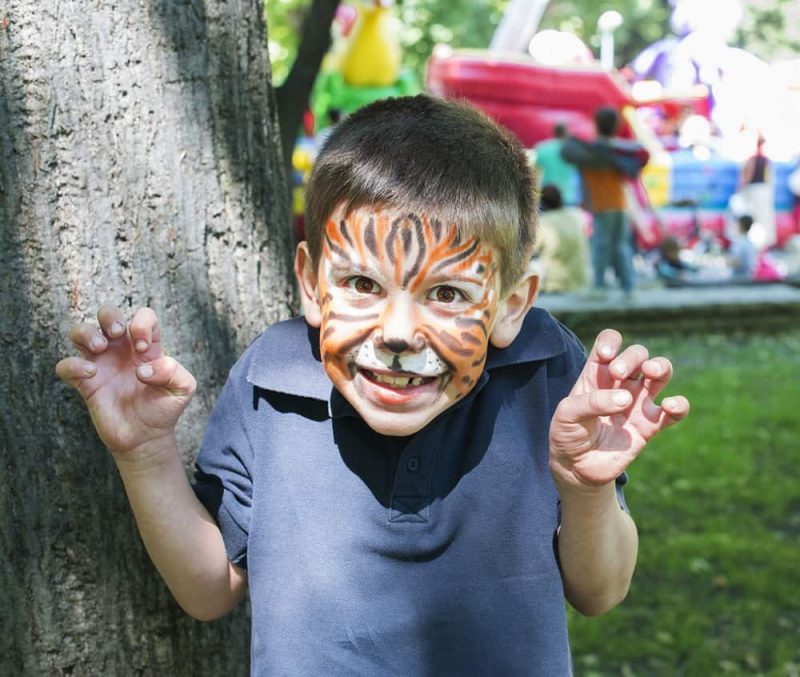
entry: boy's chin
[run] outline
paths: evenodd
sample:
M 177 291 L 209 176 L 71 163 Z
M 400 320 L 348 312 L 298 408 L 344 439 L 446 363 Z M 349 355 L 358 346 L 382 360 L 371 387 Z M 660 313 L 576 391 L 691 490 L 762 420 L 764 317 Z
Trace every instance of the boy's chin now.
M 362 413 L 361 416 L 370 428 L 381 435 L 397 437 L 405 437 L 413 435 L 421 430 L 431 421 L 433 417 L 426 417 L 423 421 L 415 416 L 410 416 L 402 414 L 397 414 L 389 412 L 382 412 L 381 414 L 375 415 L 366 414 Z

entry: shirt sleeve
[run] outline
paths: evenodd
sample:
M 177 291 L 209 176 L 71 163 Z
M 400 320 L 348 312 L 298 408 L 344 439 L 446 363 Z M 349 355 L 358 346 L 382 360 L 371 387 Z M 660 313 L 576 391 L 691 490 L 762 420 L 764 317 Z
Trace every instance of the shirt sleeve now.
M 229 560 L 236 565 L 246 568 L 247 547 L 253 495 L 252 477 L 253 451 L 244 426 L 245 407 L 235 385 L 233 372 L 222 391 L 209 419 L 195 466 L 194 492 L 216 521 L 221 531 Z

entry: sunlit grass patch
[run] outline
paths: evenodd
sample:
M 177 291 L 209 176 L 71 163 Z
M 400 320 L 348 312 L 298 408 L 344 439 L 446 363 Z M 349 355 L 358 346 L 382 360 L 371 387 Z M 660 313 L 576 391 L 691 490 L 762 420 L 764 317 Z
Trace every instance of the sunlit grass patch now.
M 572 613 L 570 620 L 576 674 L 580 676 L 629 675 L 800 675 L 800 409 L 800 331 L 780 336 L 639 338 L 653 353 L 670 356 L 677 372 L 667 394 L 685 393 L 693 404 L 689 419 L 652 442 L 644 454 L 631 468 L 626 497 L 641 534 L 639 562 L 629 597 L 618 609 L 603 617 L 588 620 Z

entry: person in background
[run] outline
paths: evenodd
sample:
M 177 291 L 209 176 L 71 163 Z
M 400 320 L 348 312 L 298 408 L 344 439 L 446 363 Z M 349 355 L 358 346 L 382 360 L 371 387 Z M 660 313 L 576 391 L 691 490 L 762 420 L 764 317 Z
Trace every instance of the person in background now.
M 626 299 L 631 299 L 635 285 L 633 263 L 632 228 L 626 209 L 626 183 L 637 176 L 648 160 L 649 155 L 644 147 L 635 141 L 618 138 L 619 115 L 613 107 L 602 107 L 595 112 L 596 141 L 588 142 L 572 137 L 565 139 L 561 153 L 563 158 L 579 167 L 583 181 L 585 203 L 593 216 L 593 230 L 591 238 L 591 247 L 594 276 L 594 295 L 601 297 L 606 295 L 606 272 L 609 267 L 613 268 Z
M 749 232 L 754 222 L 753 216 L 746 214 L 738 217 L 739 235 L 732 240 L 728 252 L 728 262 L 734 279 L 745 280 L 753 279 L 758 263 L 758 251 L 755 244 L 749 237 Z
M 743 167 L 740 175 L 738 191 L 744 200 L 746 213 L 750 215 L 758 228 L 759 234 L 755 239 L 765 246 L 772 246 L 776 241 L 776 228 L 774 203 L 775 197 L 774 188 L 771 176 L 771 163 L 764 151 L 765 138 L 759 134 L 756 141 L 756 149 L 754 154 L 748 158 Z
M 666 236 L 659 247 L 659 256 L 655 264 L 656 273 L 661 280 L 665 282 L 667 286 L 677 286 L 686 279 L 687 275 L 695 270 L 695 267 L 690 265 L 682 259 L 681 254 L 682 249 L 678 239 L 673 236 Z
M 540 185 L 550 184 L 555 186 L 559 189 L 564 204 L 571 207 L 578 206 L 580 202 L 580 176 L 575 166 L 562 158 L 561 151 L 564 141 L 567 136 L 567 127 L 562 123 L 557 123 L 553 130 L 554 137 L 534 145 L 534 167 L 537 173 Z
M 543 292 L 567 292 L 579 290 L 588 286 L 590 265 L 585 213 L 579 207 L 564 206 L 561 192 L 558 187 L 552 184 L 546 184 L 541 188 L 540 201 L 541 209 L 539 221 L 540 228 L 534 253 L 541 265 L 543 275 L 542 288 Z

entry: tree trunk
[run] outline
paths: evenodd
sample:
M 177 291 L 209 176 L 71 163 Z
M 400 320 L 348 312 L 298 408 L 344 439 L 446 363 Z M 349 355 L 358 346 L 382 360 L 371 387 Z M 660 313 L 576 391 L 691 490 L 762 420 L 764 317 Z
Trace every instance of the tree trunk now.
M 249 625 L 246 608 L 210 625 L 192 621 L 176 606 L 144 552 L 112 461 L 100 444 L 78 396 L 55 379 L 54 362 L 70 351 L 65 337 L 70 324 L 93 317 L 100 302 L 115 302 L 128 312 L 149 304 L 160 314 L 166 348 L 198 377 L 198 394 L 182 420 L 178 435 L 189 467 L 209 409 L 235 357 L 265 325 L 289 315 L 295 300 L 291 285 L 289 212 L 279 146 L 260 0 L 121 0 L 111 3 L 104 0 L 8 0 L 0 6 L 0 343 L 4 355 L 0 370 L 0 675 L 246 675 L 249 662 Z
M 331 28 L 340 0 L 312 0 L 303 21 L 296 57 L 283 84 L 276 89 L 276 102 L 280 125 L 284 167 L 287 176 L 291 177 L 293 151 L 296 139 L 301 126 L 304 112 L 310 107 L 310 95 L 324 57 L 331 44 Z M 291 185 L 287 185 L 287 189 L 291 190 Z

